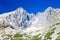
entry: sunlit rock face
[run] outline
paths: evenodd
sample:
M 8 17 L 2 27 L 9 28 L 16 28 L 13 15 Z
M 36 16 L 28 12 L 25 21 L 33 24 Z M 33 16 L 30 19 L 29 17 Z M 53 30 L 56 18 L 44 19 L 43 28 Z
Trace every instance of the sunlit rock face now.
M 6 13 L 0 15 L 0 35 L 1 33 L 0 38 L 0 39 L 4 40 L 3 39 L 2 35 L 4 34 L 5 35 L 10 34 L 14 35 L 15 33 L 20 32 L 23 34 L 26 33 L 26 35 L 30 35 L 29 38 L 31 36 L 33 39 L 33 37 L 39 35 L 37 36 L 41 36 L 41 39 L 38 40 L 58 40 L 60 33 L 59 34 L 60 30 L 60 9 L 58 8 L 54 9 L 54 8 L 49 7 L 43 12 L 38 12 L 36 15 L 32 14 L 31 14 L 27 12 L 22 8 L 21 7 L 19 8 L 14 11 Z M 31 39 L 27 39 L 29 40 Z M 24 38 L 24 37 L 23 36 L 23 38 Z

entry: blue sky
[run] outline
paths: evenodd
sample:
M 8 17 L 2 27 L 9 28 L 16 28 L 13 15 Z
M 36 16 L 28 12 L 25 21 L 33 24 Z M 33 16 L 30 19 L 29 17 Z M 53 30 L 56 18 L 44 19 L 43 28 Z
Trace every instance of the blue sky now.
M 47 8 L 50 6 L 54 8 L 60 8 L 60 0 L 0 0 L 0 14 L 3 13 L 12 11 L 18 8 L 19 7 L 21 7 L 27 11 L 27 12 L 32 13 L 32 11 L 35 15 L 38 11 L 42 12 Z

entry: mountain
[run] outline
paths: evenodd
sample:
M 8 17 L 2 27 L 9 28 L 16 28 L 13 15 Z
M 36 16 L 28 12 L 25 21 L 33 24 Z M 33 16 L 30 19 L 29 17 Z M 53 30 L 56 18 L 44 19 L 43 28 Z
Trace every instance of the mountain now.
M 7 25 L 5 26 L 9 26 L 14 29 L 15 29 L 20 27 L 25 28 L 31 25 L 31 22 L 30 22 L 32 19 L 34 15 L 31 15 L 22 8 L 18 8 L 17 10 L 7 13 L 3 13 L 5 14 L 0 15 L 1 23 L 0 25 L 3 26 Z M 1 25 L 2 23 L 3 25 Z
M 35 17 L 36 20 L 33 22 L 31 23 L 33 23 L 30 27 L 25 30 L 27 33 L 28 34 L 32 35 L 33 37 L 32 38 L 36 37 L 37 38 L 38 36 L 38 40 L 56 40 L 60 40 L 60 9 L 58 8 L 56 9 L 49 7 L 43 12 L 38 12 L 36 16 Z M 42 39 L 40 39 L 40 38 L 41 38 Z M 35 39 L 34 38 L 34 40 L 35 40 Z M 36 40 L 37 40 L 37 39 L 36 38 Z
M 13 38 L 18 37 L 18 39 L 16 39 L 17 40 L 19 39 L 20 40 L 20 38 L 19 37 L 22 37 L 22 39 L 21 40 L 23 39 L 23 40 L 60 40 L 60 9 L 59 8 L 56 8 L 56 9 L 55 8 L 49 7 L 44 12 L 38 12 L 37 15 L 31 14 L 27 12 L 23 8 L 20 7 L 20 8 L 17 9 L 15 11 L 9 12 L 8 13 L 0 14 L 0 39 L 3 40 L 5 38 L 6 40 L 9 40 L 9 38 L 10 38 L 10 40 L 11 40 L 11 38 L 13 39 Z M 20 36 L 17 36 L 15 35 L 16 33 L 20 33 L 20 34 L 17 34 L 17 35 L 20 35 Z M 9 34 L 9 36 L 8 36 L 9 38 L 6 37 Z M 13 35 L 13 37 L 10 36 L 10 35 Z M 4 36 L 2 37 L 2 35 Z M 23 33 L 21 34 L 21 33 Z M 23 35 L 21 36 L 21 35 Z M 14 35 L 15 35 L 15 36 Z M 10 37 L 9 36 L 10 36 Z M 11 37 L 11 38 L 10 38 Z M 25 38 L 25 39 L 24 38 Z M 15 40 L 15 39 L 14 39 Z

